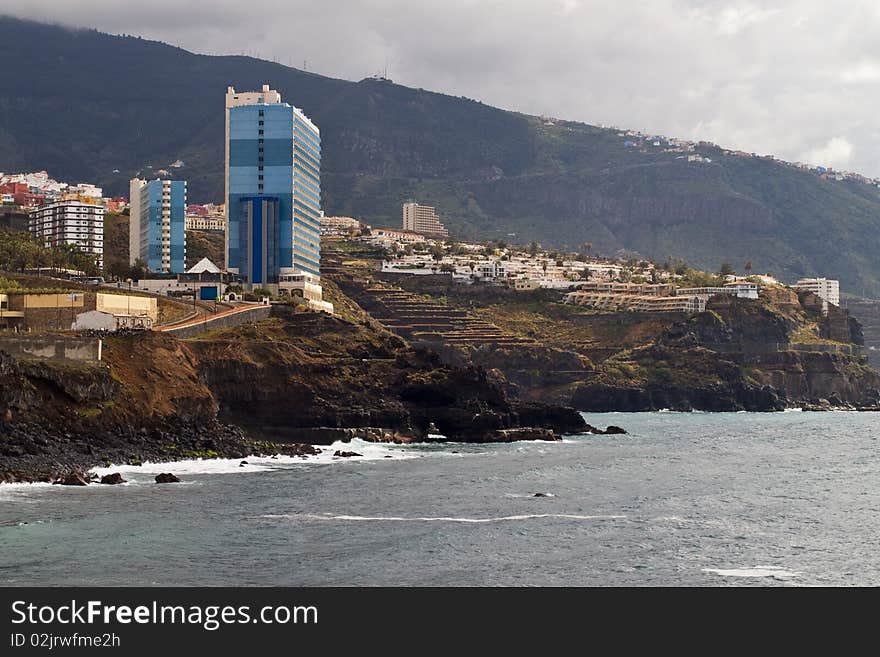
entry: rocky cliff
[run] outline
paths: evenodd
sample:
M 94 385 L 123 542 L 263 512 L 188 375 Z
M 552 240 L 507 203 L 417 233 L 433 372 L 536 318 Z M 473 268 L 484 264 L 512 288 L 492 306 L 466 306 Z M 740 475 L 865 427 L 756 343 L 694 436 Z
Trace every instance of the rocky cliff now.
M 525 439 L 555 439 L 557 433 L 590 429 L 573 408 L 513 401 L 483 369 L 444 364 L 436 354 L 414 350 L 403 340 L 387 332 L 318 313 L 295 312 L 291 307 L 279 307 L 273 318 L 251 326 L 220 330 L 186 341 L 153 332 L 107 338 L 103 363 L 73 365 L 47 361 L 17 361 L 0 351 L 0 480 L 49 480 L 72 469 L 102 464 L 200 457 L 242 457 L 250 453 L 273 453 L 286 448 L 278 443 L 326 444 L 355 437 L 380 441 L 410 442 L 426 439 L 431 432 L 458 441 L 507 441 Z
M 446 343 L 434 348 L 449 361 L 478 363 L 506 382 L 508 392 L 516 397 L 571 405 L 583 411 L 644 411 L 661 409 L 723 411 L 770 411 L 792 406 L 875 407 L 880 399 L 880 377 L 863 356 L 861 325 L 843 309 L 825 305 L 814 295 L 780 287 L 764 287 L 758 300 L 714 297 L 705 312 L 694 315 L 594 311 L 560 304 L 563 295 L 545 290 L 523 292 L 457 284 L 444 277 L 391 275 L 364 271 L 361 276 L 340 281 L 352 296 L 365 298 L 365 307 L 394 330 L 405 331 L 404 319 L 390 311 L 395 288 L 404 289 L 437 317 L 443 316 L 441 304 L 497 328 L 506 338 L 507 344 L 480 344 L 461 339 L 452 330 Z M 437 337 L 426 333 L 410 335 L 410 339 L 433 346 Z M 407 304 L 402 311 L 411 314 L 414 303 Z M 371 291 L 359 294 L 358 287 Z

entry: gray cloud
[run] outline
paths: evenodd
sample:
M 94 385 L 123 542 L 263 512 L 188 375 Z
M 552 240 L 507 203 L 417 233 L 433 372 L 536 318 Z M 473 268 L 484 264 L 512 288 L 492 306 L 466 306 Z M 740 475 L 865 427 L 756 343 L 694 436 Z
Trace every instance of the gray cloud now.
M 880 5 L 872 1 L 829 2 L 816 0 L 763 1 L 683 0 L 620 1 L 594 0 L 454 0 L 415 2 L 404 0 L 324 1 L 154 0 L 148 4 L 107 0 L 5 0 L 2 11 L 12 15 L 162 40 L 196 52 L 215 54 L 246 53 L 308 69 L 321 74 L 357 80 L 388 66 L 389 76 L 399 83 L 478 99 L 490 104 L 526 112 L 716 142 L 729 147 L 842 168 L 880 176 L 880 129 L 875 109 L 880 99 Z

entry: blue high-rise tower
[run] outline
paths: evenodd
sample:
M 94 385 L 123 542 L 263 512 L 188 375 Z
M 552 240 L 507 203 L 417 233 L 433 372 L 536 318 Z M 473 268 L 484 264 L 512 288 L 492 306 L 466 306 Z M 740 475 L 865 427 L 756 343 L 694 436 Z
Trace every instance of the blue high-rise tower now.
M 186 204 L 186 182 L 157 179 L 150 181 L 135 178 L 130 181 L 130 263 L 140 258 L 151 272 L 176 274 L 185 272 L 186 242 L 185 224 Z
M 317 280 L 320 272 L 320 131 L 299 109 L 281 101 L 280 94 L 264 85 L 262 91 L 237 93 L 230 86 L 226 96 L 227 129 L 226 152 L 226 201 L 227 223 L 226 245 L 227 269 L 240 275 L 244 283 L 251 286 L 272 286 L 295 280 Z

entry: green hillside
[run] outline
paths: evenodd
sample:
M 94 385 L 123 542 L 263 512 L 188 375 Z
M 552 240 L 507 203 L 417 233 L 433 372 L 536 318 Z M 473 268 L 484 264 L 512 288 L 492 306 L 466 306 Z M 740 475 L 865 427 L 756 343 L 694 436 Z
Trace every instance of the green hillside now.
M 375 225 L 400 225 L 400 203 L 409 198 L 436 205 L 454 235 L 572 247 L 591 241 L 594 252 L 610 254 L 624 248 L 655 259 L 682 258 L 697 266 L 715 269 L 725 260 L 738 267 L 751 260 L 755 271 L 771 271 L 789 281 L 804 274 L 840 277 L 845 291 L 880 296 L 880 191 L 864 184 L 829 180 L 763 159 L 726 156 L 712 146 L 701 150 L 712 163 L 689 163 L 673 154 L 627 149 L 616 132 L 569 121 L 547 125 L 540 119 L 494 108 L 478 102 L 369 79 L 354 84 L 247 57 L 198 55 L 157 42 L 0 18 L 0 58 L 13 64 L 0 69 L 0 171 L 44 169 L 63 181 L 96 181 L 112 194 L 126 194 L 128 179 L 183 159 L 185 166 L 174 174 L 188 180 L 190 201 L 221 201 L 223 184 L 223 98 L 227 85 L 249 90 L 267 82 L 314 119 L 323 133 L 323 207 L 328 214 L 351 214 Z

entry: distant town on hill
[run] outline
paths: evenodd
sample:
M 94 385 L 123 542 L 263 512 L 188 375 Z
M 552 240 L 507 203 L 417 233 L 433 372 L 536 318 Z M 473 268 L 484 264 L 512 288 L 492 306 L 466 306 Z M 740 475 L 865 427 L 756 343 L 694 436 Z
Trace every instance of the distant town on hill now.
M 244 56 L 205 56 L 144 39 L 0 18 L 0 56 L 17 64 L 0 70 L 0 171 L 46 171 L 58 180 L 87 180 L 102 186 L 109 196 L 124 195 L 131 177 L 158 175 L 161 168 L 187 180 L 191 203 L 220 202 L 223 195 L 223 95 L 228 85 L 250 89 L 268 81 L 312 118 L 322 131 L 322 207 L 328 215 L 354 216 L 375 226 L 399 226 L 401 202 L 412 197 L 436 207 L 451 234 L 461 239 L 502 239 L 524 245 L 535 239 L 547 248 L 573 248 L 590 241 L 596 253 L 614 254 L 622 250 L 658 261 L 673 257 L 713 271 L 724 261 L 741 268 L 746 261 L 789 282 L 805 276 L 830 276 L 859 296 L 880 297 L 880 190 L 874 180 L 809 164 L 794 165 L 766 156 L 730 151 L 719 145 L 514 113 L 471 100 L 405 87 L 374 77 L 355 82 L 334 79 Z

